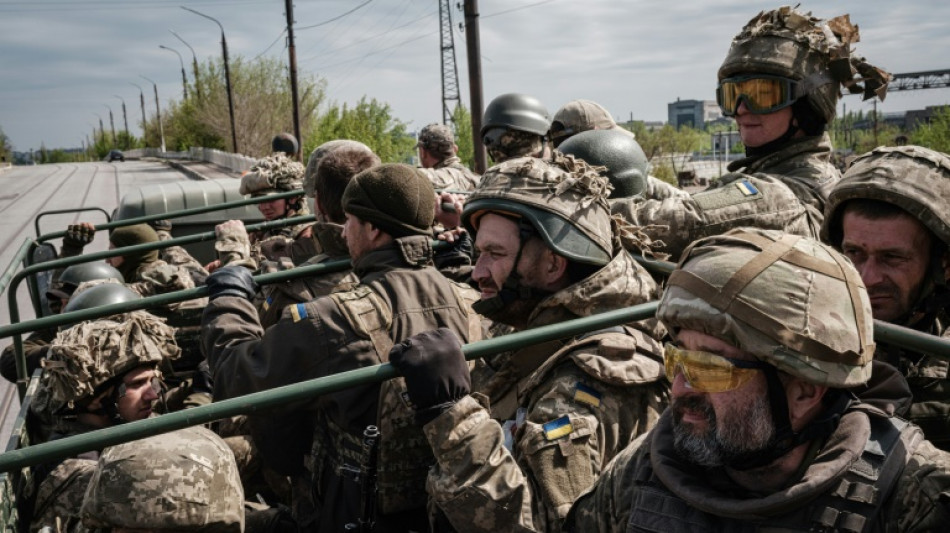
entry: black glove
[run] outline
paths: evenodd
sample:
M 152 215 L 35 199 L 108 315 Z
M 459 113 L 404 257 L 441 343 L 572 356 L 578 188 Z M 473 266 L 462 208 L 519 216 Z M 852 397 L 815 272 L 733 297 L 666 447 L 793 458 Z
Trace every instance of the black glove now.
M 213 300 L 218 297 L 223 296 L 234 296 L 251 300 L 258 290 L 258 285 L 254 280 L 251 271 L 245 267 L 232 265 L 223 267 L 216 270 L 206 278 L 206 284 L 209 289 L 209 300 Z
M 469 367 L 462 352 L 460 338 L 453 332 L 445 327 L 437 330 L 421 333 L 408 338 L 392 348 L 389 357 L 390 362 L 405 379 L 408 395 L 416 410 L 417 423 L 423 424 L 427 423 L 452 406 L 471 391 L 471 380 Z
M 84 246 L 92 242 L 95 236 L 95 230 L 83 224 L 68 225 L 65 236 L 63 238 L 63 249 L 77 250 L 81 252 Z

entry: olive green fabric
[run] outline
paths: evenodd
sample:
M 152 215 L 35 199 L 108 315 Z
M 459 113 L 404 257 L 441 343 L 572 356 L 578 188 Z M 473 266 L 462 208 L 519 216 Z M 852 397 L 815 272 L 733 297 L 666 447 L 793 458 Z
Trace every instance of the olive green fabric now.
M 428 179 L 417 169 L 404 164 L 390 163 L 368 169 L 353 177 L 344 192 L 342 204 L 345 212 L 358 217 L 362 220 L 370 222 L 395 238 L 417 235 L 429 235 L 434 218 L 435 200 L 434 190 Z

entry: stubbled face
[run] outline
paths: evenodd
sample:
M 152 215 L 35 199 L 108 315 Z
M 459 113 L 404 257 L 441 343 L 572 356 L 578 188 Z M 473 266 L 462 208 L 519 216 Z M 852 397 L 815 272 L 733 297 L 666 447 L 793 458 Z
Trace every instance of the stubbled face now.
M 792 107 L 786 107 L 772 113 L 762 114 L 754 114 L 750 112 L 742 100 L 737 110 L 735 118 L 743 144 L 748 147 L 755 148 L 776 140 L 787 132 L 792 119 Z
M 145 419 L 151 415 L 153 402 L 158 399 L 158 392 L 152 383 L 157 377 L 155 369 L 148 367 L 140 367 L 129 372 L 123 377 L 124 393 L 118 399 L 116 403 L 117 410 L 122 419 L 129 422 Z
M 258 208 L 266 220 L 274 220 L 285 216 L 287 211 L 287 199 L 278 199 L 267 202 L 258 203 Z
M 741 455 L 769 448 L 775 433 L 775 429 L 769 404 L 765 377 L 762 373 L 737 389 L 718 393 L 699 392 L 691 388 L 686 381 L 681 370 L 677 370 L 672 385 L 672 404 L 670 408 L 673 416 L 674 442 L 675 449 L 687 462 L 706 467 L 724 466 Z M 688 350 L 700 350 L 735 359 L 755 360 L 752 355 L 715 337 L 693 330 L 681 330 L 677 336 L 677 345 Z
M 372 246 L 370 234 L 372 227 L 371 223 L 364 221 L 356 216 L 346 213 L 342 234 L 346 242 L 349 253 L 353 261 L 356 261 L 368 252 L 372 250 Z
M 492 213 L 487 213 L 481 216 L 475 242 L 478 257 L 472 275 L 473 279 L 478 285 L 482 299 L 487 299 L 496 295 L 514 268 L 514 263 L 520 247 L 519 229 L 517 223 L 505 217 Z
M 931 237 L 929 232 L 919 221 L 908 215 L 879 219 L 870 219 L 853 212 L 846 211 L 842 219 L 842 251 L 854 264 L 867 288 L 874 318 L 889 322 L 895 322 L 905 317 L 919 298 L 924 287 L 931 254 Z

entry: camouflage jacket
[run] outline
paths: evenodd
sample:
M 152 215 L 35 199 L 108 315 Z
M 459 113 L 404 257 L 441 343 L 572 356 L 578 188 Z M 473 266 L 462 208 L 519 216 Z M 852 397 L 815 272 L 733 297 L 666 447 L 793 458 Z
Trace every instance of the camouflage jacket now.
M 646 186 L 642 194 L 643 198 L 661 201 L 670 198 L 687 198 L 691 195 L 685 191 L 653 176 L 649 175 L 646 182 Z
M 814 446 L 799 473 L 784 489 L 771 493 L 746 490 L 734 484 L 722 468 L 709 469 L 683 463 L 673 447 L 672 412 L 666 411 L 655 428 L 625 448 L 589 491 L 577 500 L 565 524 L 565 531 L 590 532 L 674 531 L 864 531 L 909 532 L 942 530 L 950 518 L 950 453 L 938 449 L 925 440 L 917 427 L 892 416 L 894 406 L 906 403 L 908 390 L 894 369 L 885 370 L 877 366 L 874 370 L 878 382 L 853 389 L 858 396 L 841 418 L 834 432 L 819 446 Z M 904 397 L 884 397 L 895 391 Z
M 687 197 L 671 197 L 662 200 L 631 198 L 611 202 L 612 212 L 641 227 L 654 240 L 661 240 L 666 245 L 658 250 L 678 258 L 688 244 L 699 238 L 720 234 L 737 227 L 750 226 L 766 229 L 777 229 L 818 239 L 826 200 L 831 187 L 841 176 L 830 160 L 831 145 L 827 134 L 819 137 L 807 137 L 792 141 L 785 148 L 765 156 L 738 160 L 729 165 L 729 171 L 707 189 Z
M 457 531 L 557 531 L 573 500 L 592 484 L 609 461 L 632 439 L 653 427 L 667 402 L 667 385 L 663 372 L 661 344 L 637 329 L 627 327 L 604 330 L 569 340 L 538 345 L 513 353 L 479 392 L 464 399 L 424 427 L 439 464 L 429 472 L 428 493 Z M 529 318 L 530 328 L 650 301 L 655 296 L 656 286 L 647 273 L 624 252 L 597 273 L 543 300 Z
M 295 265 L 299 265 L 311 258 L 316 252 L 310 230 L 312 226 L 311 224 L 298 224 L 265 231 L 249 232 L 249 237 L 251 245 L 251 256 L 259 265 L 266 261 L 280 262 L 285 257 L 290 259 Z
M 161 259 L 143 264 L 135 271 L 134 281 L 126 284 L 129 288 L 143 297 L 194 288 L 195 283 L 190 273 L 185 267 L 170 264 Z M 168 309 L 173 310 L 204 307 L 207 302 L 206 297 L 194 300 L 169 304 Z
M 25 357 L 27 379 L 31 376 L 36 369 L 40 368 L 41 361 L 47 354 L 50 342 L 54 339 L 57 333 L 57 328 L 33 331 L 23 341 L 23 350 Z M 0 376 L 15 384 L 17 377 L 16 362 L 14 346 L 12 343 L 5 347 L 0 355 Z
M 252 303 L 242 298 L 222 296 L 211 301 L 202 318 L 202 343 L 215 376 L 215 399 L 227 398 L 382 363 L 373 339 L 352 327 L 351 307 L 337 302 L 362 299 L 368 289 L 377 295 L 392 312 L 388 333 L 393 341 L 440 327 L 450 327 L 465 341 L 478 340 L 471 332 L 471 305 L 459 297 L 459 288 L 431 267 L 431 244 L 426 236 L 400 238 L 361 257 L 353 267 L 362 284 L 351 289 L 286 308 L 280 321 L 264 332 Z M 380 384 L 367 384 L 275 410 L 275 417 L 291 411 L 300 413 L 299 424 L 314 426 L 314 445 L 320 452 L 309 460 L 318 522 L 311 529 L 322 531 L 343 531 L 345 524 L 359 518 L 360 485 L 349 472 L 359 451 L 350 444 L 361 441 L 363 431 L 369 424 L 381 427 L 380 447 L 413 446 L 413 440 L 386 442 L 393 437 L 383 429 L 393 425 L 380 417 Z M 422 461 L 423 474 L 416 491 L 423 496 L 421 506 L 394 516 L 379 515 L 375 531 L 409 531 L 418 524 L 426 525 L 424 472 L 428 463 Z M 421 428 L 415 427 L 415 441 L 424 443 Z M 287 454 L 299 453 L 295 443 L 287 443 Z M 411 430 L 412 411 L 407 419 L 398 422 Z M 342 441 L 346 447 L 335 446 Z
M 463 191 L 471 191 L 478 187 L 480 177 L 465 166 L 458 157 L 454 156 L 446 159 L 441 162 L 433 168 L 418 168 L 432 183 L 434 189 L 439 190 L 445 189 Z

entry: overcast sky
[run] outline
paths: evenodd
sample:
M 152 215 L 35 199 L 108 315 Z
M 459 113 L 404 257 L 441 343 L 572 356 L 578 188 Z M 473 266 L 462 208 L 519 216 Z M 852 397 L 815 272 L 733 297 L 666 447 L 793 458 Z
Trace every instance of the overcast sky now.
M 159 48 L 160 43 L 176 49 L 184 56 L 190 80 L 191 51 L 168 31 L 172 28 L 194 48 L 200 61 L 221 55 L 219 31 L 215 23 L 181 9 L 182 4 L 217 18 L 224 26 L 231 56 L 257 57 L 261 53 L 286 59 L 285 40 L 280 36 L 286 25 L 283 0 L 0 0 L 0 126 L 17 149 L 78 146 L 101 117 L 108 123 L 109 105 L 114 113 L 117 129 L 121 129 L 121 96 L 127 101 L 131 132 L 140 136 L 137 83 L 146 90 L 147 112 L 155 113 L 151 87 L 140 75 L 156 80 L 162 104 L 182 97 L 179 59 L 171 52 Z M 485 102 L 504 92 L 525 92 L 542 99 L 552 114 L 570 99 L 587 98 L 601 102 L 619 119 L 666 120 L 667 104 L 678 99 L 714 99 L 716 72 L 734 35 L 758 10 L 778 7 L 781 3 L 743 0 L 479 0 Z M 365 95 L 390 104 L 395 116 L 414 129 L 441 119 L 441 67 L 438 0 L 373 0 L 338 20 L 307 29 L 353 10 L 367 0 L 297 0 L 294 7 L 299 72 L 325 78 L 330 101 L 352 103 Z M 857 50 L 874 65 L 899 73 L 950 68 L 942 53 L 950 48 L 950 1 L 839 0 L 803 2 L 801 8 L 825 19 L 847 12 L 862 31 Z M 891 93 L 880 109 L 891 112 L 949 103 L 950 88 Z M 463 103 L 469 105 L 465 35 L 457 29 L 464 16 L 454 9 L 455 41 Z M 848 109 L 871 109 L 871 104 L 847 96 Z

